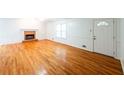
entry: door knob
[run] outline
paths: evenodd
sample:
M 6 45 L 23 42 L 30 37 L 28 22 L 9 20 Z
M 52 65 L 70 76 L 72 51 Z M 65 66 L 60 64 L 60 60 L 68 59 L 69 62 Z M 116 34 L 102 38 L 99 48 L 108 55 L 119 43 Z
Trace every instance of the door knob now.
M 96 40 L 96 36 L 93 36 L 93 40 Z

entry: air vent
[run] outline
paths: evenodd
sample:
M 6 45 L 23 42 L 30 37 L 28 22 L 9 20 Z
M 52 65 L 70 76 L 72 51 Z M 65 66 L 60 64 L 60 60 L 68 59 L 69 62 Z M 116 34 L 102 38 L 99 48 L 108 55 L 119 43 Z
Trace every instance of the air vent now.
M 86 48 L 86 45 L 82 45 L 82 47 Z

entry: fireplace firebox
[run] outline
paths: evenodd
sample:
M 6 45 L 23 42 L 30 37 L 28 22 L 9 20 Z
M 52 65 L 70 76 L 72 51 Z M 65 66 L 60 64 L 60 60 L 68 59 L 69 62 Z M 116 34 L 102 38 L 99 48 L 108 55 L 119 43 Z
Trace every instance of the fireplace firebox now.
M 31 35 L 26 35 L 25 38 L 25 40 L 28 40 L 35 39 L 34 34 L 29 34 Z

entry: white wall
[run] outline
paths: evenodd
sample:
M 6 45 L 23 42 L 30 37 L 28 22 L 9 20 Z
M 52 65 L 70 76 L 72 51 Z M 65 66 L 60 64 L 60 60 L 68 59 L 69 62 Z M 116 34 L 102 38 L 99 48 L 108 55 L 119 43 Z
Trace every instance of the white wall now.
M 120 26 L 121 36 L 120 40 L 121 46 L 121 54 L 120 52 L 121 56 L 121 61 L 123 69 L 124 72 L 124 18 L 122 19 L 121 20 L 121 25 L 120 23 L 121 28 Z
M 44 39 L 45 37 L 44 24 L 42 23 L 37 19 L 31 19 L 15 18 L 0 18 L 0 45 L 2 44 L 6 44 L 13 43 L 22 42 L 24 39 L 23 31 L 26 30 L 37 30 L 37 35 L 35 36 L 39 39 Z
M 47 39 L 53 40 L 59 42 L 60 42 L 74 46 L 80 48 L 88 50 L 91 50 L 92 52 L 92 36 L 91 38 L 92 33 L 93 32 L 91 32 L 93 28 L 92 25 L 92 19 L 82 18 L 81 19 L 79 18 L 77 19 L 68 19 L 56 20 L 48 21 L 46 25 L 47 37 Z M 65 39 L 57 38 L 56 35 L 56 31 L 55 27 L 57 23 L 58 24 L 61 23 L 66 23 L 67 25 L 67 38 Z M 83 48 L 82 45 L 86 45 L 86 48 Z

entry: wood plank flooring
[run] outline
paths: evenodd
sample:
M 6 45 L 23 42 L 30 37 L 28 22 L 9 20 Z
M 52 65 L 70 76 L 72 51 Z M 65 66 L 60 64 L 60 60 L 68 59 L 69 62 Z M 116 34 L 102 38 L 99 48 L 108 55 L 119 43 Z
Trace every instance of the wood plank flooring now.
M 33 75 L 37 74 L 56 75 L 120 75 L 123 73 L 122 70 L 121 65 L 119 61 L 113 58 L 86 51 L 81 49 L 76 48 L 66 45 L 62 44 L 47 40 L 43 40 L 41 41 L 36 41 L 21 43 L 17 44 L 5 45 L 0 46 L 0 74 L 3 75 Z

